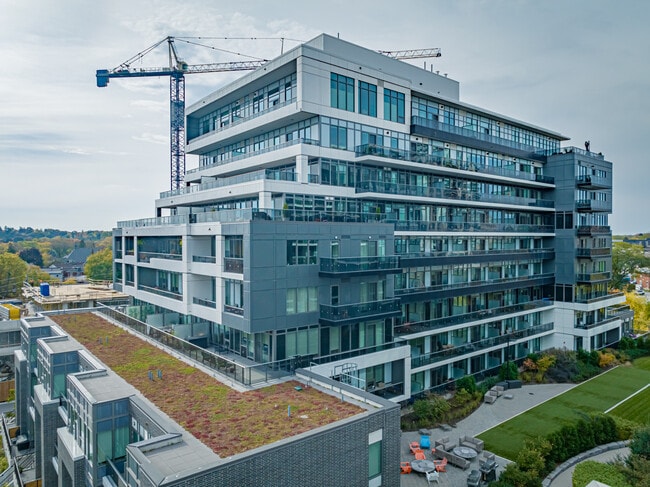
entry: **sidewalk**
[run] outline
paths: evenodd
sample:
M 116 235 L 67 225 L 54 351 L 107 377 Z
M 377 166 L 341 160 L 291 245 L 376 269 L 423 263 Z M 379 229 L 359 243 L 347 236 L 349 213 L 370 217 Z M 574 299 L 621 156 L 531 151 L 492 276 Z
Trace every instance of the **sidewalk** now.
M 572 388 L 576 384 L 545 384 L 524 386 L 520 389 L 507 390 L 507 393 L 512 395 L 512 399 L 507 399 L 502 396 L 494 404 L 483 404 L 471 415 L 458 423 L 449 431 L 445 431 L 439 428 L 430 429 L 431 445 L 437 439 L 448 436 L 452 443 L 458 444 L 458 438 L 464 435 L 475 436 Z M 450 465 L 447 466 L 447 474 L 440 475 L 440 485 L 464 487 L 467 485 L 467 477 L 471 470 L 478 470 L 481 455 L 472 461 L 470 466 L 466 471 Z M 401 443 L 401 461 L 412 461 L 413 457 L 409 449 L 409 443 L 420 439 L 419 432 L 402 432 Z M 401 475 L 401 487 L 422 487 L 428 485 L 424 475 L 414 473 L 407 475 Z M 499 468 L 499 474 L 510 461 L 500 457 L 496 457 Z M 431 459 L 431 454 L 427 451 L 427 458 Z

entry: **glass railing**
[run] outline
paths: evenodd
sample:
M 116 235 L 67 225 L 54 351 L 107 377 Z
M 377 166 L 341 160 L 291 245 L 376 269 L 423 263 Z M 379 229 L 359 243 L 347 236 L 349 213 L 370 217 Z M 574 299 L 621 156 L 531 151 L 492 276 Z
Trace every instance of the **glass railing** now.
M 335 273 L 339 274 L 348 273 L 354 273 L 368 271 L 393 270 L 399 270 L 399 257 L 395 256 L 377 256 L 373 257 L 361 257 L 339 258 L 320 258 L 320 272 Z
M 420 355 L 411 359 L 411 369 L 413 369 L 434 363 L 470 353 L 501 345 L 513 344 L 518 340 L 553 330 L 555 324 L 552 322 L 529 327 L 524 329 L 516 330 L 511 333 L 484 339 L 456 346 L 449 345 L 438 351 Z
M 606 178 L 590 175 L 581 175 L 576 177 L 576 184 L 579 186 L 585 186 L 605 188 L 612 188 L 612 181 Z
M 612 211 L 612 205 L 611 201 L 604 201 L 589 199 L 582 200 L 576 200 L 576 208 L 579 210 L 602 211 Z
M 556 149 L 542 150 L 536 151 L 536 154 L 547 156 L 558 154 L 576 153 L 583 156 L 586 156 L 602 160 L 604 160 L 604 157 L 602 153 L 596 153 L 580 148 L 572 146 L 567 146 Z
M 215 264 L 216 262 L 216 257 L 214 256 L 200 256 L 196 255 L 191 257 L 193 262 L 202 263 Z
M 225 304 L 224 305 L 224 311 L 230 313 L 242 316 L 244 315 L 244 310 L 242 307 Z
M 216 302 L 212 300 L 202 298 L 194 297 L 193 299 L 193 303 L 207 307 L 216 309 Z
M 454 189 L 448 188 L 439 188 L 374 181 L 360 181 L 355 186 L 356 193 L 369 192 L 373 192 L 387 194 L 393 194 L 403 196 L 412 196 L 434 198 L 485 202 L 546 208 L 553 208 L 554 204 L 554 200 L 547 200 L 506 195 L 492 194 L 485 193 L 458 188 Z
M 214 134 L 228 129 L 254 119 L 281 108 L 296 103 L 296 97 L 280 102 L 279 102 L 274 105 L 245 117 L 241 117 L 231 121 L 226 125 L 214 128 L 202 134 L 192 138 L 188 138 L 188 143 L 193 142 L 197 142 Z
M 225 272 L 228 272 L 242 274 L 244 266 L 243 258 L 224 258 L 224 268 Z
M 395 335 L 404 335 L 444 328 L 458 324 L 469 323 L 475 321 L 493 319 L 520 312 L 536 310 L 553 306 L 553 301 L 549 300 L 536 300 L 528 302 L 504 306 L 490 309 L 478 310 L 467 313 L 451 316 L 443 317 L 425 321 L 410 323 L 404 323 L 396 327 L 394 331 Z
M 497 256 L 502 255 L 514 255 L 528 257 L 532 259 L 538 258 L 547 259 L 553 258 L 554 254 L 554 249 L 546 249 L 540 248 L 538 249 L 501 249 L 479 250 L 464 251 L 458 250 L 400 254 L 399 257 L 401 262 L 408 259 L 437 258 L 470 256 L 491 255 Z
M 439 122 L 434 120 L 430 120 L 422 117 L 412 117 L 411 120 L 412 125 L 425 127 L 479 140 L 486 142 L 503 146 L 530 153 L 539 153 L 539 149 L 535 146 L 529 145 L 495 136 L 475 130 L 456 126 Z
M 184 298 L 181 293 L 175 292 L 169 290 L 156 287 L 149 286 L 138 284 L 138 290 L 142 290 L 151 293 L 155 294 L 180 301 Z
M 540 279 L 546 279 L 555 277 L 553 273 L 549 273 L 545 274 L 541 274 L 518 277 L 505 278 L 465 282 L 467 281 L 448 284 L 444 284 L 403 289 L 395 289 L 395 295 L 397 296 L 435 292 L 444 291 L 461 288 L 466 288 L 469 294 L 472 288 L 482 286 L 488 286 L 500 284 L 514 283 L 524 281 L 534 281 Z
M 395 225 L 395 231 L 456 231 L 479 232 L 547 233 L 554 233 L 554 225 L 502 223 L 460 222 L 432 222 L 419 220 L 411 221 L 396 220 L 393 214 L 342 212 L 295 209 L 252 209 L 240 209 L 209 211 L 187 215 L 180 215 L 118 222 L 118 227 L 123 228 L 165 226 L 196 223 L 227 222 L 235 222 L 255 220 L 280 221 L 335 222 L 364 223 L 386 223 Z
M 624 296 L 624 292 L 607 293 L 606 291 L 600 292 L 582 293 L 575 296 L 574 302 L 579 303 L 587 303 L 587 304 L 600 301 L 617 297 Z
M 611 272 L 594 272 L 592 273 L 580 273 L 576 275 L 576 280 L 580 282 L 592 282 L 610 280 L 611 278 Z
M 590 257 L 609 256 L 613 253 L 611 248 L 577 248 L 576 253 L 577 257 Z
M 258 155 L 274 151 L 279 150 L 299 144 L 320 145 L 318 140 L 303 138 L 299 138 L 255 151 L 248 152 L 236 155 L 211 163 L 201 165 L 197 168 L 186 171 L 186 174 L 192 174 L 207 169 L 227 164 Z
M 178 253 L 158 252 L 150 252 L 138 251 L 138 262 L 142 262 L 147 263 L 153 258 L 163 259 L 170 260 L 175 260 L 179 261 L 182 260 L 182 254 Z
M 333 322 L 361 318 L 370 318 L 383 315 L 397 313 L 401 311 L 399 299 L 388 299 L 376 301 L 343 305 L 320 305 L 320 318 L 324 320 Z
M 577 229 L 578 235 L 605 234 L 611 234 L 611 228 L 608 226 L 599 226 L 591 225 L 593 226 L 584 225 L 580 225 L 576 227 Z
M 465 161 L 458 159 L 397 149 L 371 144 L 366 144 L 355 147 L 355 157 L 374 156 L 407 161 L 461 170 L 476 173 L 480 173 L 525 180 L 549 184 L 554 184 L 554 178 L 550 176 L 546 176 L 507 168 L 484 165 Z

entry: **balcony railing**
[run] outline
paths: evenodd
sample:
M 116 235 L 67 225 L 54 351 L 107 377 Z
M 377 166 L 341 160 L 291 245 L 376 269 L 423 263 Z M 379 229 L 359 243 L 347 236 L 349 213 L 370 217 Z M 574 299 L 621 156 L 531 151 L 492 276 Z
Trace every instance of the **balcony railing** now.
M 238 315 L 243 316 L 245 310 L 241 307 L 230 305 L 224 304 L 224 311 L 230 313 Z
M 394 159 L 467 171 L 474 173 L 480 173 L 525 180 L 549 184 L 554 184 L 554 178 L 549 176 L 525 172 L 506 168 L 477 164 L 452 158 L 397 149 L 371 144 L 366 144 L 355 147 L 355 157 L 372 156 L 382 157 Z
M 589 304 L 600 301 L 617 297 L 624 296 L 624 292 L 609 293 L 604 291 L 600 292 L 582 293 L 575 296 L 574 302 L 584 304 Z
M 224 270 L 227 272 L 242 274 L 244 267 L 244 263 L 243 258 L 224 258 Z
M 299 144 L 320 145 L 318 140 L 303 138 L 295 139 L 259 150 L 235 155 L 215 162 L 201 165 L 197 168 L 187 171 L 186 174 L 191 174 L 211 168 L 227 164 L 258 155 L 274 151 L 279 150 Z
M 464 323 L 469 323 L 475 321 L 499 318 L 503 316 L 524 311 L 528 311 L 541 309 L 553 306 L 553 301 L 547 300 L 534 300 L 534 301 L 493 308 L 485 310 L 479 310 L 457 315 L 438 318 L 430 320 L 412 323 L 405 323 L 396 327 L 394 331 L 395 335 L 404 335 L 444 328 L 454 325 Z
M 510 140 L 485 133 L 480 131 L 448 124 L 434 120 L 430 120 L 422 117 L 413 116 L 411 119 L 412 126 L 419 126 L 466 137 L 477 140 L 514 149 L 518 151 L 526 152 L 531 154 L 540 152 L 537 147 Z
M 579 257 L 591 258 L 592 257 L 602 257 L 611 256 L 612 252 L 612 248 L 577 248 L 576 251 L 576 256 Z
M 601 160 L 604 160 L 604 157 L 602 153 L 595 153 L 578 147 L 572 146 L 568 146 L 555 149 L 537 151 L 536 153 L 545 156 L 549 156 L 557 154 L 561 154 L 576 153 L 580 155 L 590 157 Z
M 578 235 L 584 235 L 605 234 L 610 234 L 612 229 L 608 226 L 589 226 L 581 225 L 577 227 L 577 231 Z
M 441 350 L 418 356 L 411 359 L 411 368 L 413 369 L 455 357 L 501 345 L 513 344 L 518 340 L 553 330 L 555 324 L 552 322 L 517 330 L 508 334 L 488 338 L 456 346 L 448 346 Z
M 601 211 L 612 212 L 612 205 L 611 201 L 604 201 L 589 199 L 583 200 L 576 200 L 576 209 L 579 211 Z
M 611 272 L 594 272 L 592 273 L 580 273 L 576 275 L 576 281 L 581 282 L 587 282 L 591 283 L 601 281 L 607 281 L 611 279 Z
M 182 294 L 178 292 L 174 291 L 170 291 L 170 290 L 157 287 L 142 285 L 138 285 L 138 289 L 141 290 L 173 299 L 181 301 L 183 298 Z
M 612 181 L 606 178 L 590 175 L 582 175 L 576 177 L 576 186 L 581 187 L 592 189 L 605 189 L 612 188 Z
M 417 221 L 398 221 L 387 219 L 386 223 L 394 223 L 396 231 L 400 231 L 445 232 L 451 231 L 468 232 L 503 232 L 526 233 L 554 233 L 554 225 L 548 225 L 519 224 L 501 223 L 458 222 L 439 222 Z
M 182 254 L 177 253 L 157 252 L 152 252 L 138 251 L 138 262 L 148 263 L 153 258 L 163 259 L 170 260 L 175 260 L 179 261 L 182 260 Z
M 461 288 L 463 289 L 467 289 L 469 294 L 472 288 L 500 284 L 514 283 L 522 281 L 532 281 L 542 279 L 553 278 L 554 274 L 550 273 L 545 274 L 539 274 L 515 277 L 494 279 L 467 282 L 467 281 L 462 282 L 442 284 L 430 286 L 424 286 L 412 288 L 400 289 L 395 289 L 395 295 L 400 296 L 410 294 L 417 294 L 444 291 Z
M 211 308 L 216 309 L 216 302 L 212 300 L 202 298 L 194 297 L 193 299 L 193 303 L 196 304 L 207 307 Z
M 202 263 L 215 264 L 216 262 L 216 257 L 214 256 L 200 256 L 196 255 L 191 257 L 193 262 Z
M 399 256 L 375 256 L 373 257 L 328 258 L 320 258 L 320 273 L 325 274 L 360 274 L 372 272 L 387 271 L 399 272 Z
M 387 299 L 383 300 L 345 305 L 320 305 L 320 319 L 324 321 L 333 323 L 350 321 L 362 319 L 373 319 L 381 317 L 397 316 L 402 313 L 398 299 Z
M 356 193 L 369 192 L 373 192 L 387 194 L 393 194 L 403 196 L 410 196 L 483 202 L 545 208 L 554 208 L 554 200 L 547 200 L 514 196 L 507 195 L 491 194 L 459 188 L 454 189 L 446 188 L 425 187 L 421 186 L 382 182 L 378 181 L 360 181 L 355 186 Z
M 512 256 L 517 256 L 517 260 L 532 259 L 552 259 L 554 256 L 554 249 L 542 248 L 534 249 L 511 249 L 467 250 L 458 250 L 440 251 L 417 253 L 407 253 L 398 255 L 400 262 L 400 266 L 410 265 L 410 260 L 435 259 L 483 256 L 487 255 L 491 256 L 495 256 L 495 259 L 501 256 L 508 259 Z

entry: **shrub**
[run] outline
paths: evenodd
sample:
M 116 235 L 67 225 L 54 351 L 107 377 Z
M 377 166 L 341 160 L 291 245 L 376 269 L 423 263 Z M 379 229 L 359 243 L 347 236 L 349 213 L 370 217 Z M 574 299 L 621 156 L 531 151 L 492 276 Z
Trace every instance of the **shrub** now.
M 613 353 L 605 352 L 600 352 L 599 355 L 599 367 L 602 368 L 607 368 L 613 365 L 617 362 L 616 358 Z
M 617 440 L 622 441 L 627 440 L 631 438 L 634 432 L 639 426 L 639 424 L 631 420 L 617 416 L 612 416 L 615 422 L 616 428 Z
M 477 388 L 483 395 L 494 386 L 494 385 L 500 381 L 499 377 L 497 376 L 492 376 L 486 378 L 479 384 Z
M 633 487 L 627 482 L 625 477 L 615 465 L 607 464 L 594 461 L 585 461 L 578 464 L 575 469 L 573 475 L 573 487 L 584 487 L 594 480 L 601 482 L 611 487 Z
M 517 363 L 508 361 L 503 363 L 500 368 L 499 375 L 500 380 L 516 380 L 518 377 L 518 372 Z
M 645 427 L 636 430 L 632 436 L 629 446 L 632 454 L 640 456 L 646 460 L 650 460 L 650 427 Z
M 477 389 L 475 378 L 472 376 L 466 375 L 456 381 L 456 386 L 457 390 L 463 389 L 472 395 Z
M 449 403 L 442 397 L 432 394 L 427 394 L 424 399 L 415 400 L 413 407 L 413 411 L 416 417 L 415 419 L 419 427 L 424 427 L 431 426 L 443 420 L 450 409 Z

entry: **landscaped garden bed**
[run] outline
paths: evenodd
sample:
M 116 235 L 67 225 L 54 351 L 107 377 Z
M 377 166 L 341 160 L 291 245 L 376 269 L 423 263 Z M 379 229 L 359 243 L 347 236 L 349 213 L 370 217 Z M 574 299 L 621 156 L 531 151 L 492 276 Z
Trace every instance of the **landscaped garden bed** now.
M 222 457 L 233 455 L 349 417 L 362 412 L 359 407 L 293 381 L 286 382 L 243 393 L 233 390 L 202 371 L 95 315 L 89 313 L 52 316 L 52 319 L 100 360 L 139 391 L 162 411 Z

